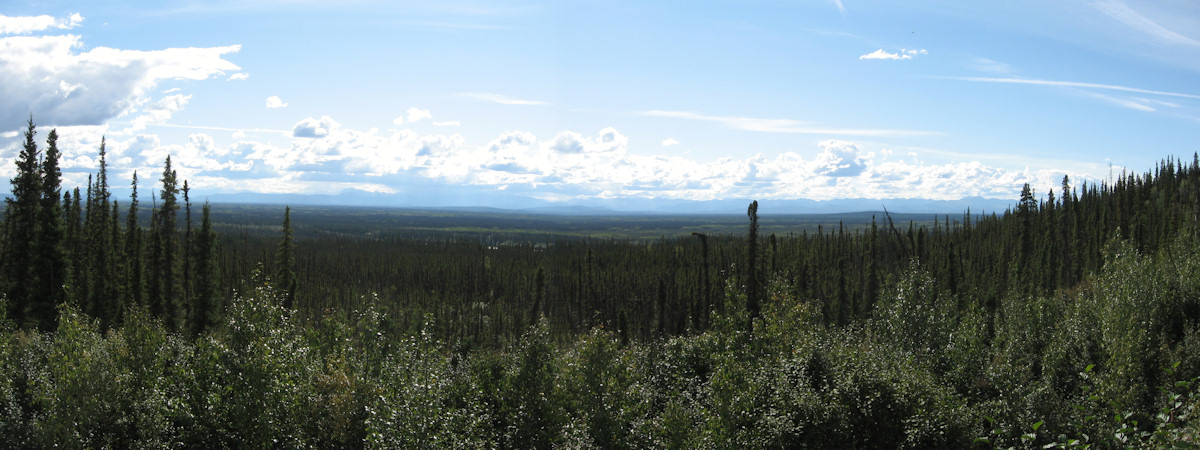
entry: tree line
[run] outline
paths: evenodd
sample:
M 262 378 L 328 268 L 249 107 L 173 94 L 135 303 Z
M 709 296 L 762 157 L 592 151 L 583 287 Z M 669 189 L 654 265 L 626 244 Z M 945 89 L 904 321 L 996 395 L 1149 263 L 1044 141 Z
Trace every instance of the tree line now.
M 202 205 L 199 229 L 193 228 L 190 189 L 186 180 L 180 185 L 169 155 L 165 160 L 160 190 L 154 200 L 149 229 L 143 229 L 139 221 L 138 174 L 133 174 L 131 195 L 122 229 L 120 204 L 110 191 L 104 139 L 98 149 L 99 170 L 90 176 L 85 192 L 63 189 L 56 129 L 48 132 L 44 152 L 38 147 L 36 127 L 31 117 L 24 134 L 25 140 L 16 162 L 17 173 L 11 180 L 11 195 L 6 201 L 2 243 L 3 259 L 0 284 L 6 299 L 8 318 L 18 324 L 44 331 L 55 330 L 59 304 L 70 303 L 98 320 L 104 328 L 121 324 L 129 307 L 142 307 L 168 324 L 169 329 L 199 335 L 219 321 L 223 298 L 219 285 L 217 239 L 212 226 L 209 203 Z M 181 193 L 185 224 L 182 231 L 177 223 Z
M 248 290 L 252 272 L 261 270 L 303 316 L 319 317 L 329 311 L 345 313 L 377 296 L 397 331 L 418 330 L 432 314 L 440 339 L 496 347 L 517 338 L 543 315 L 553 335 L 564 339 L 599 325 L 635 341 L 702 332 L 710 327 L 727 281 L 746 291 L 752 312 L 768 297 L 765 287 L 778 278 L 792 296 L 817 302 L 822 323 L 842 326 L 873 315 L 882 287 L 894 281 L 910 260 L 920 260 L 940 288 L 995 315 L 1000 300 L 1011 294 L 1044 295 L 1074 287 L 1103 264 L 1103 247 L 1114 236 L 1130 240 L 1140 251 L 1153 252 L 1200 217 L 1200 161 L 1165 160 L 1152 173 L 1123 173 L 1114 180 L 1073 186 L 1065 176 L 1060 189 L 1037 196 L 1027 184 L 1014 207 L 1001 213 L 948 215 L 926 224 L 894 223 L 888 213 L 880 214 L 870 223 L 780 235 L 757 236 L 757 201 L 748 208 L 749 232 L 744 236 L 698 233 L 649 241 L 606 238 L 530 238 L 495 242 L 469 236 L 415 237 L 384 233 L 367 236 L 317 234 L 295 240 L 287 208 L 282 225 L 265 234 L 231 230 L 218 236 L 206 201 L 196 229 L 187 179 L 179 183 L 167 157 L 146 230 L 141 226 L 136 172 L 122 228 L 120 202 L 110 194 L 104 143 L 99 148 L 99 166 L 84 192 L 62 189 L 56 131 L 51 131 L 41 152 L 30 119 L 6 208 L 0 287 L 8 299 L 9 318 L 20 324 L 52 331 L 56 305 L 65 301 L 76 304 L 107 328 L 120 323 L 129 306 L 141 305 L 175 329 L 197 334 L 211 328 L 234 292 Z
M 1076 187 L 1064 177 L 1060 191 L 1037 195 L 1026 185 L 1016 205 L 1002 213 L 942 217 L 929 224 L 897 224 L 884 212 L 872 223 L 784 235 L 759 236 L 757 202 L 749 204 L 745 235 L 693 234 L 647 241 L 608 239 L 532 239 L 501 242 L 454 237 L 316 235 L 296 238 L 289 207 L 269 233 L 222 232 L 205 204 L 198 229 L 192 229 L 190 190 L 166 161 L 146 230 L 141 227 L 136 180 L 125 216 L 108 189 L 105 149 L 84 193 L 62 189 L 56 133 L 51 130 L 41 153 L 29 122 L 2 228 L 0 344 L 0 440 L 16 447 L 245 446 L 531 448 L 576 447 L 631 448 L 829 447 L 911 448 L 1016 447 L 1170 447 L 1200 439 L 1200 244 L 1200 159 L 1163 161 L 1152 171 Z

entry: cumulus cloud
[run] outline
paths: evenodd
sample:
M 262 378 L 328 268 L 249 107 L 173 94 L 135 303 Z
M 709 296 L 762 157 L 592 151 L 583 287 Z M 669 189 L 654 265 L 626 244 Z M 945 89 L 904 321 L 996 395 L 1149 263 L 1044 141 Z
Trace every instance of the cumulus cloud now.
M 78 13 L 74 13 L 65 18 L 56 18 L 48 15 L 9 17 L 11 16 L 0 15 L 0 35 L 9 34 L 27 34 L 54 28 L 59 29 L 69 29 L 77 27 L 83 22 L 84 18 Z
M 890 198 L 956 199 L 964 197 L 1015 198 L 1026 181 L 1042 192 L 1057 185 L 1065 173 L 1075 180 L 1095 179 L 1088 174 L 1055 170 L 1012 170 L 966 159 L 948 164 L 927 164 L 915 158 L 896 159 L 908 149 L 895 151 L 843 140 L 825 140 L 776 155 L 729 157 L 708 161 L 679 156 L 651 155 L 629 152 L 630 139 L 611 126 L 590 134 L 566 130 L 546 136 L 518 130 L 501 133 L 485 143 L 471 144 L 459 134 L 421 134 L 409 129 L 363 130 L 347 128 L 328 116 L 303 119 L 294 125 L 289 143 L 256 142 L 248 132 L 231 139 L 225 131 L 192 133 L 181 142 L 164 142 L 152 134 L 123 135 L 108 140 L 110 170 L 127 175 L 136 169 L 144 179 L 152 179 L 167 155 L 172 155 L 181 177 L 207 192 L 313 193 L 334 194 L 345 191 L 402 192 L 421 186 L 454 186 L 457 192 L 505 191 L 552 200 L 587 198 L 663 198 L 701 200 L 729 198 L 785 199 Z M 86 174 L 95 170 L 98 139 L 106 131 L 101 127 L 71 127 L 59 130 L 66 184 L 86 182 Z M 171 110 L 187 98 L 174 97 L 156 102 L 155 107 Z M 20 137 L 14 137 L 11 145 L 0 144 L 0 152 L 14 154 Z
M 137 107 L 151 101 L 154 89 L 161 80 L 204 80 L 240 68 L 223 57 L 239 50 L 238 45 L 204 48 L 174 48 L 146 51 L 98 47 L 83 51 L 86 46 L 78 35 L 0 36 L 0 98 L 4 98 L 6 107 L 0 110 L 0 129 L 19 126 L 31 111 L 36 112 L 38 123 L 59 126 L 86 125 L 101 125 L 110 119 L 134 112 Z M 82 18 L 66 20 L 66 26 L 76 26 Z M 6 29 L 18 29 L 10 23 Z
M 328 116 L 324 116 L 319 119 L 311 118 L 307 118 L 295 124 L 292 130 L 293 137 L 304 138 L 322 138 L 328 136 L 332 130 L 341 125 Z
M 239 73 L 234 73 L 229 76 L 227 80 L 231 81 L 242 80 L 246 80 L 249 78 L 249 74 L 244 72 L 237 72 Z
M 141 114 L 134 118 L 131 129 L 135 131 L 145 130 L 146 125 L 165 122 L 175 113 L 183 109 L 191 99 L 191 95 L 176 94 L 163 97 L 147 106 L 142 109 Z
M 876 50 L 876 51 L 859 56 L 859 60 L 909 60 L 918 55 L 928 55 L 927 51 L 924 49 L 913 49 L 915 50 L 902 49 L 897 53 L 890 53 L 881 49 Z
M 275 96 L 271 96 L 266 99 L 265 105 L 267 108 L 273 109 L 278 108 L 284 108 L 289 105 L 280 98 L 281 97 Z
M 406 118 L 409 123 L 414 123 L 419 121 L 423 119 L 432 119 L 432 113 L 428 110 L 423 110 L 415 107 L 411 107 L 406 112 Z
M 823 150 L 815 159 L 815 174 L 836 177 L 856 176 L 862 173 L 866 166 L 865 162 L 857 146 L 853 143 L 836 140 L 827 140 L 818 144 Z
M 406 112 L 405 115 L 398 116 L 392 121 L 396 125 L 402 125 L 406 123 L 415 123 L 424 119 L 432 119 L 432 115 L 430 111 L 414 107 L 410 107 Z
M 669 138 L 662 141 L 661 144 L 663 147 L 667 147 L 677 145 L 681 144 L 680 143 L 679 141 L 673 138 Z

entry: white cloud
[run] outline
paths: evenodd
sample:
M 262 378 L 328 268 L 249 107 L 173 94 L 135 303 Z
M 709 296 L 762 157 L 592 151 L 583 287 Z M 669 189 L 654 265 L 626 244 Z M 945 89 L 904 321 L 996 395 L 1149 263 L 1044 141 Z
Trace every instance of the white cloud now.
M 227 80 L 231 81 L 240 80 L 246 80 L 249 78 L 249 74 L 245 72 L 237 72 L 239 73 L 234 73 L 229 76 Z
M 1147 17 L 1120 0 L 1100 0 L 1090 4 L 1110 17 L 1145 34 L 1169 44 L 1195 47 L 1200 46 L 1200 41 L 1179 33 L 1164 26 L 1158 22 Z
M 0 35 L 9 34 L 27 34 L 35 32 L 47 30 L 52 28 L 61 29 L 69 29 L 77 27 L 83 22 L 84 18 L 78 13 L 74 13 L 66 18 L 55 18 L 49 15 L 31 16 L 21 16 L 13 17 L 0 15 Z
M 981 57 L 973 57 L 965 64 L 971 69 L 982 72 L 997 74 L 1006 74 L 1012 72 L 1012 67 L 1008 64 Z
M 902 49 L 897 53 L 890 53 L 881 49 L 876 50 L 876 51 L 859 56 L 859 60 L 909 60 L 918 55 L 928 55 L 927 51 L 923 49 L 913 49 L 915 50 Z
M 835 140 L 828 140 L 818 143 L 822 150 L 815 160 L 815 174 L 835 177 L 854 176 L 859 175 L 865 169 L 866 164 L 857 146 L 850 142 Z
M 163 80 L 203 80 L 240 68 L 222 57 L 239 50 L 239 46 L 204 48 L 176 48 L 148 51 L 127 50 L 99 47 L 81 52 L 80 48 L 86 48 L 79 36 L 67 34 L 50 36 L 11 36 L 0 38 L 0 73 L 5 78 L 0 84 L 0 98 L 4 98 L 6 107 L 0 110 L 0 129 L 14 128 L 27 119 L 30 111 L 35 112 L 38 123 L 51 126 L 100 125 L 113 118 L 132 113 L 139 106 L 150 102 L 156 85 Z
M 273 109 L 278 108 L 285 108 L 289 105 L 280 98 L 281 97 L 275 96 L 271 96 L 266 99 L 265 105 L 267 108 Z
M 410 107 L 404 115 L 396 117 L 392 122 L 396 125 L 402 125 L 406 123 L 415 123 L 421 120 L 428 119 L 432 119 L 432 115 L 430 111 L 414 107 Z
M 728 128 L 749 131 L 780 133 L 813 134 L 855 136 L 912 136 L 941 134 L 936 132 L 913 130 L 875 129 L 851 129 L 819 127 L 800 121 L 789 119 L 771 119 L 729 116 L 714 116 L 682 111 L 670 111 L 654 110 L 640 113 L 649 116 L 675 118 L 718 123 Z
M 311 118 L 307 118 L 295 124 L 292 130 L 292 136 L 300 138 L 322 138 L 328 136 L 332 130 L 341 125 L 328 116 L 324 116 L 319 119 Z
M 482 144 L 470 144 L 459 134 L 420 134 L 410 129 L 360 130 L 344 127 L 328 116 L 300 120 L 292 129 L 293 138 L 284 144 L 257 142 L 248 130 L 196 127 L 221 133 L 195 132 L 180 143 L 164 143 L 155 134 L 109 135 L 110 169 L 117 173 L 138 172 L 144 180 L 154 180 L 166 155 L 172 155 L 180 173 L 201 193 L 238 192 L 334 194 L 347 191 L 394 193 L 452 185 L 458 192 L 494 191 L 501 188 L 513 194 L 553 200 L 644 197 L 701 200 L 728 198 L 786 199 L 889 198 L 955 199 L 964 197 L 1015 198 L 1022 184 L 1028 181 L 1042 193 L 1058 184 L 1064 171 L 1051 169 L 1008 169 L 980 162 L 969 155 L 955 156 L 956 163 L 928 164 L 916 158 L 894 158 L 909 149 L 893 150 L 842 140 L 825 140 L 777 155 L 757 155 L 704 161 L 681 156 L 649 155 L 629 152 L 630 139 L 612 127 L 588 134 L 565 130 L 543 138 L 526 131 L 507 131 Z M 103 127 L 71 127 L 59 129 L 68 184 L 86 182 L 86 174 L 95 170 L 98 139 L 108 131 Z M 178 109 L 185 97 L 162 98 L 152 106 L 167 111 Z M 0 153 L 14 154 L 20 139 L 15 136 L 0 145 Z M 1074 180 L 1094 179 L 1095 174 L 1066 172 Z M 225 131 L 237 131 L 232 140 Z
M 191 95 L 176 94 L 163 97 L 144 108 L 141 114 L 133 119 L 133 124 L 130 131 L 137 131 L 144 130 L 147 125 L 161 123 L 169 119 L 174 113 L 183 109 L 191 99 Z
M 414 123 L 424 119 L 432 119 L 432 113 L 428 110 L 424 110 L 414 107 L 410 107 L 406 112 L 406 118 L 409 123 Z
M 1013 78 L 964 77 L 944 77 L 944 79 L 993 83 L 1035 85 L 1068 87 L 1107 90 L 1154 95 L 1196 99 L 1200 99 L 1200 95 L 1194 94 L 1152 90 L 1117 85 L 1083 82 Z
M 673 138 L 669 138 L 662 141 L 661 144 L 663 147 L 667 147 L 677 145 L 681 144 L 680 143 L 679 141 Z
M 548 103 L 541 101 L 520 99 L 516 99 L 505 95 L 492 93 L 459 93 L 458 95 L 461 97 L 491 102 L 508 105 L 537 106 L 541 106 L 548 105 Z

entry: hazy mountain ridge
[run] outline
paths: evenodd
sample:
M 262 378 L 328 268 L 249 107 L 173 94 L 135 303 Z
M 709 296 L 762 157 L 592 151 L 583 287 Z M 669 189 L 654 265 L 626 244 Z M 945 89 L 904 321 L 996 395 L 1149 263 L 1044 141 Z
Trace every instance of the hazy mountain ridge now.
M 585 199 L 561 202 L 501 194 L 493 195 L 467 195 L 440 192 L 417 197 L 393 194 L 314 195 L 310 194 L 219 194 L 206 197 L 214 203 L 244 203 L 331 206 L 356 206 L 394 208 L 481 210 L 496 212 L 510 211 L 557 215 L 697 214 L 742 214 L 752 198 L 703 201 L 668 199 Z M 996 212 L 1002 212 L 1015 204 L 1015 199 L 1008 200 L 977 197 L 968 197 L 956 200 L 910 199 L 876 199 L 856 198 L 825 200 L 793 199 L 778 200 L 772 199 L 760 200 L 762 214 L 820 214 L 887 210 L 891 212 L 910 213 L 963 214 L 969 209 L 974 214 Z

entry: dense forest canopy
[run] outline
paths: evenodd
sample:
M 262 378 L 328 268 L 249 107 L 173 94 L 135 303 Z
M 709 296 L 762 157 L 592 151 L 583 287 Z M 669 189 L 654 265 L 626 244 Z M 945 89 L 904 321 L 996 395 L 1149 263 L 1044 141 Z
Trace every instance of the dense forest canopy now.
M 1196 377 L 1200 376 L 1200 161 L 1166 160 L 1148 174 L 1125 173 L 1107 183 L 1074 185 L 1064 176 L 1060 190 L 1037 194 L 1026 185 L 1017 204 L 1006 212 L 909 222 L 884 213 L 869 221 L 783 234 L 760 227 L 757 201 L 749 205 L 742 233 L 697 229 L 653 240 L 507 230 L 483 240 L 475 224 L 452 233 L 401 234 L 382 229 L 303 233 L 286 206 L 271 225 L 223 222 L 206 202 L 194 218 L 193 192 L 166 160 L 149 210 L 139 198 L 137 178 L 125 207 L 110 193 L 104 144 L 98 150 L 99 168 L 83 190 L 62 187 L 55 130 L 40 144 L 30 119 L 4 215 L 0 284 L 4 305 L 0 340 L 0 435 L 15 446 L 223 446 L 520 447 L 897 447 L 1166 445 L 1195 439 Z

